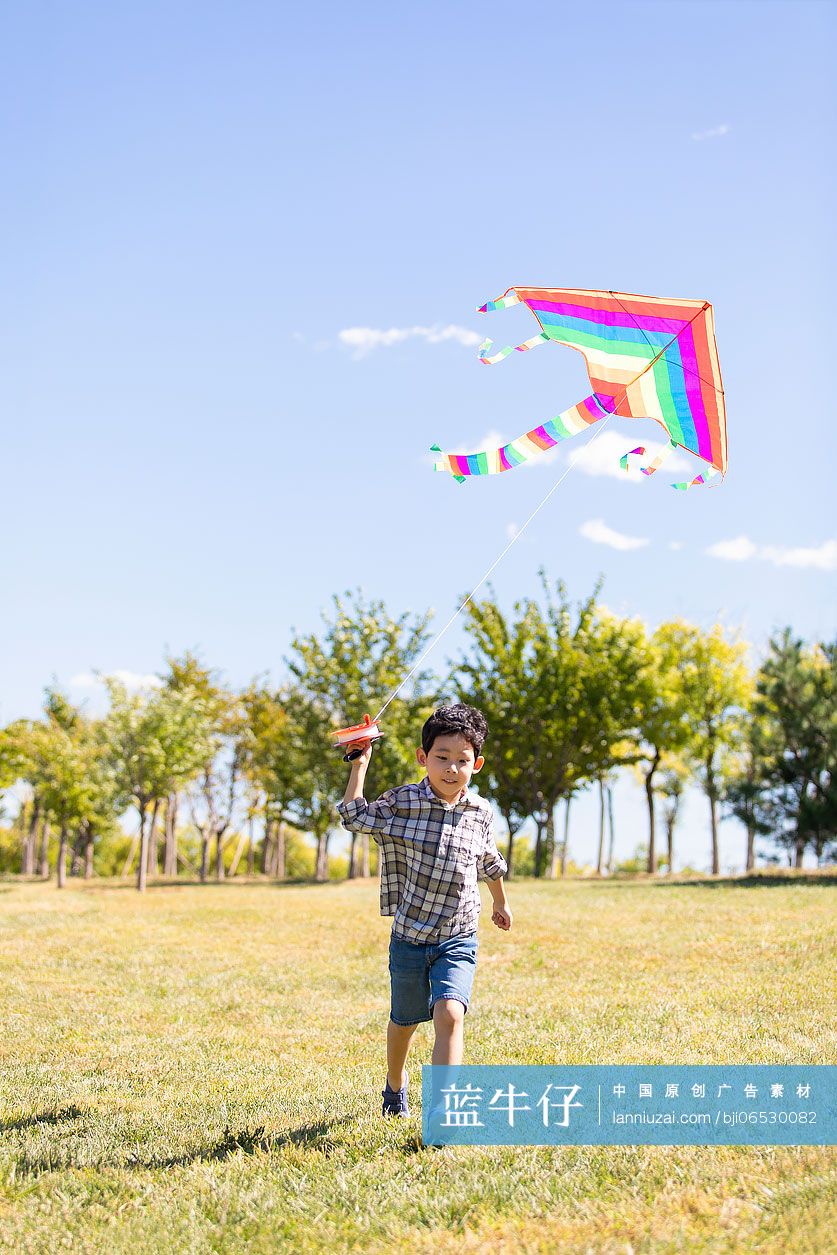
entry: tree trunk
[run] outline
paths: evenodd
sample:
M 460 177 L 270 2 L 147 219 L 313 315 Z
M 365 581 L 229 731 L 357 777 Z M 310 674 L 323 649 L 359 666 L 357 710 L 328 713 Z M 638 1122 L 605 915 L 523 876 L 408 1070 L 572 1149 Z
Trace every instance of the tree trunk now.
M 600 803 L 599 832 L 597 859 L 597 875 L 602 877 L 604 854 L 605 830 L 605 790 L 604 781 L 601 777 L 599 780 L 599 799 Z
M 277 827 L 276 840 L 275 874 L 275 878 L 280 881 L 284 881 L 286 877 L 286 836 L 287 826 L 284 820 L 280 820 Z
M 28 803 L 21 802 L 15 822 L 15 826 L 18 832 L 18 838 L 20 846 L 21 870 L 22 875 L 26 859 L 26 846 L 28 838 L 28 825 L 27 821 Z
M 85 834 L 84 865 L 84 876 L 85 880 L 92 879 L 94 872 L 94 834 L 90 825 L 87 825 Z
M 364 878 L 370 878 L 370 838 L 368 832 L 361 835 L 361 876 Z
M 648 770 L 645 774 L 645 788 L 649 818 L 649 838 L 647 870 L 652 875 L 657 873 L 655 810 L 653 779 L 660 762 L 661 754 L 657 748 Z
M 347 879 L 354 879 L 356 874 L 355 868 L 357 845 L 357 833 L 353 831 L 350 834 L 350 846 L 347 875 Z
M 673 874 L 673 838 L 675 823 L 675 815 L 673 812 L 666 821 L 667 841 L 667 854 L 668 858 L 667 873 L 669 876 Z
M 557 846 L 555 834 L 555 816 L 553 807 L 550 811 L 545 832 L 545 848 L 544 855 L 546 860 L 548 860 L 548 878 L 552 879 L 556 879 L 555 853 Z
M 137 877 L 137 890 L 143 892 L 147 889 L 147 869 L 148 835 L 146 821 L 146 811 L 147 803 L 137 803 L 140 818 L 139 831 L 139 859 Z
M 29 818 L 27 837 L 24 844 L 22 864 L 22 874 L 32 876 L 35 871 L 35 859 L 37 839 L 37 831 L 40 818 L 40 803 L 37 797 L 33 800 L 33 806 Z
M 48 856 L 49 850 L 50 828 L 49 820 L 45 817 L 42 824 L 40 849 L 38 865 L 38 872 L 42 879 L 49 879 L 49 865 Z
M 563 879 L 566 874 L 568 851 L 569 823 L 570 817 L 570 810 L 572 795 L 568 795 L 566 799 L 564 833 L 561 851 L 560 874 Z
M 720 871 L 719 864 L 719 854 L 716 805 L 717 798 L 714 786 L 714 782 L 710 776 L 707 792 L 709 802 L 712 850 L 712 874 L 718 875 Z
M 263 875 L 268 875 L 270 871 L 271 836 L 273 827 L 273 821 L 266 813 L 264 824 L 264 837 L 261 858 L 261 870 Z
M 76 833 L 70 848 L 72 857 L 70 871 L 71 876 L 78 876 L 82 868 L 84 837 L 84 831 L 81 830 Z
M 225 872 L 223 856 L 223 834 L 219 830 L 216 834 L 216 881 L 222 881 L 225 876 Z
M 247 871 L 248 877 L 253 877 L 255 870 L 255 816 L 251 814 L 248 819 L 249 839 L 247 858 Z
M 158 871 L 158 840 L 157 821 L 159 806 L 159 800 L 154 798 L 147 839 L 147 872 L 149 876 L 156 876 Z
M 207 883 L 209 872 L 209 853 L 210 835 L 208 829 L 201 830 L 201 852 L 200 879 L 201 883 Z
M 511 880 L 513 873 L 514 833 L 513 834 L 510 815 L 505 812 L 501 812 L 506 823 L 508 835 L 508 842 L 506 860 L 508 870 L 505 877 L 506 880 Z
M 176 791 L 168 795 L 166 802 L 164 859 L 164 876 L 169 877 L 177 877 L 177 821 L 179 805 L 179 797 Z
M 57 887 L 60 889 L 64 887 L 66 882 L 66 861 L 68 837 L 68 830 L 66 822 L 62 822 L 60 829 L 60 836 L 57 867 Z
M 803 868 L 803 861 L 806 843 L 805 838 L 797 835 L 794 842 L 794 861 L 793 866 L 797 869 Z
M 247 833 L 241 832 L 238 835 L 237 845 L 227 873 L 228 878 L 232 878 L 236 876 L 238 867 L 248 841 Z
M 541 856 L 543 841 L 543 833 L 546 825 L 536 820 L 536 838 L 534 850 L 534 877 L 540 877 L 541 873 Z
M 329 878 L 328 849 L 328 833 L 317 835 L 316 872 L 316 880 L 319 882 L 326 882 Z
M 609 837 L 609 845 L 607 865 L 608 875 L 612 875 L 614 866 L 615 838 L 614 828 L 612 788 L 608 785 L 606 791 L 608 815 Z
M 752 822 L 747 824 L 746 870 L 750 871 L 754 869 L 754 854 L 755 828 Z
M 551 859 L 550 872 L 550 879 L 554 880 L 558 878 L 560 870 L 561 854 L 561 844 L 556 840 L 553 847 Z

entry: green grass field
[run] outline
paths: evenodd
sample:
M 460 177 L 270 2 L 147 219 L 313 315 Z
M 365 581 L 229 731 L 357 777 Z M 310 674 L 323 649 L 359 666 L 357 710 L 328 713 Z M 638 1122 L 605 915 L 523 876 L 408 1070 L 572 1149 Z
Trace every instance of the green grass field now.
M 111 881 L 69 887 L 0 883 L 0 1248 L 18 1251 L 174 1252 L 377 1251 L 711 1252 L 750 1251 L 827 1252 L 837 1229 L 837 1156 L 831 1147 L 422 1148 L 418 1110 L 420 1064 L 430 1062 L 431 1026 L 419 1028 L 410 1061 L 415 1116 L 387 1123 L 380 1118 L 388 1008 L 387 944 L 390 922 L 377 916 L 377 882 L 155 886 L 144 896 Z M 835 1063 L 834 978 L 837 887 L 825 876 L 743 883 L 513 882 L 509 891 L 516 922 L 509 935 L 492 928 L 485 886 L 479 967 L 466 1029 L 467 1063 Z

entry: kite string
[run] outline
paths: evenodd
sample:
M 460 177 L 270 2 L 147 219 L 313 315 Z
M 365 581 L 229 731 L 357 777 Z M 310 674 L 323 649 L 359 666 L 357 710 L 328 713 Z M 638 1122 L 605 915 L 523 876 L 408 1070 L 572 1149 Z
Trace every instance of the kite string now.
M 613 416 L 612 411 L 597 426 L 595 434 L 582 447 L 540 502 L 489 567 L 477 583 L 433 639 L 411 669 L 391 694 L 375 716 L 373 722 L 377 722 L 404 686 L 409 681 L 442 638 L 459 615 L 472 600 L 475 595 L 546 503 L 572 470 L 583 453 L 594 444 Z

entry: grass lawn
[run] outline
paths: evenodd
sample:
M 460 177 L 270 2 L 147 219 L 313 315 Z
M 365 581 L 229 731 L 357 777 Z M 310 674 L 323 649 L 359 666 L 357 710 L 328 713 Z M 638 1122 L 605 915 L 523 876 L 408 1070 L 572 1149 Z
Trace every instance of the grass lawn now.
M 387 1123 L 380 1118 L 388 1008 L 387 921 L 377 915 L 377 881 L 277 886 L 264 883 L 152 887 L 144 897 L 115 881 L 56 887 L 6 881 L 0 885 L 0 1249 L 39 1252 L 242 1252 L 378 1250 L 532 1252 L 827 1252 L 837 1229 L 837 1155 L 832 1147 L 710 1147 L 422 1148 L 419 1137 L 420 1064 L 430 1062 L 431 1026 L 419 1028 L 410 1059 L 415 1116 Z M 832 875 L 760 883 L 511 882 L 514 929 L 507 935 L 490 926 L 489 894 L 484 886 L 479 966 L 466 1028 L 467 1063 L 835 1063 L 834 978 L 837 889 Z

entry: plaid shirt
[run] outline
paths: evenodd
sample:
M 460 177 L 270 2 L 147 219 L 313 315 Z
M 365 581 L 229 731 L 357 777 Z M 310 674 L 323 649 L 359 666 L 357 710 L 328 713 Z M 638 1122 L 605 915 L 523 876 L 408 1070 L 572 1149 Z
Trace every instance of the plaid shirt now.
M 386 791 L 377 801 L 368 802 L 363 798 L 337 804 L 345 829 L 372 835 L 380 850 L 380 915 L 394 915 L 392 933 L 414 943 L 425 944 L 476 931 L 481 907 L 478 879 L 499 879 L 509 870 L 493 838 L 493 815 L 488 801 L 468 792 L 455 804 L 445 803 L 434 794 L 426 777 L 421 783 L 404 785 Z

